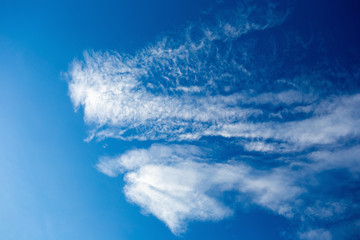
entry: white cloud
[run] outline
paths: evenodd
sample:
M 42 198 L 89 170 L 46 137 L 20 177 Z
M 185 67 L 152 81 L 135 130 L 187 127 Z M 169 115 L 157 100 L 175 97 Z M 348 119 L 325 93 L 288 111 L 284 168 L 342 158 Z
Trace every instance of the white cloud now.
M 272 155 L 262 171 L 234 160 L 228 162 L 209 159 L 205 149 L 190 145 L 168 145 L 154 144 L 148 149 L 134 149 L 115 157 L 101 157 L 97 166 L 98 170 L 113 178 L 123 173 L 125 182 L 124 192 L 128 200 L 140 206 L 144 211 L 152 214 L 161 220 L 176 234 L 183 232 L 188 221 L 216 221 L 231 216 L 234 210 L 220 200 L 222 195 L 230 192 L 238 196 L 237 200 L 256 205 L 284 216 L 323 221 L 348 212 L 354 199 L 327 199 L 325 186 L 317 186 L 316 177 L 325 171 L 340 168 L 356 174 L 360 173 L 359 162 L 360 151 L 358 146 L 346 146 L 345 142 L 355 145 L 360 135 L 360 93 L 331 95 L 327 94 L 322 95 L 316 84 L 324 86 L 331 82 L 326 73 L 310 71 L 314 77 L 292 76 L 295 80 L 285 78 L 270 79 L 278 45 L 263 45 L 252 38 L 247 39 L 248 33 L 274 27 L 285 20 L 287 12 L 279 12 L 275 5 L 267 1 L 262 7 L 251 4 L 225 13 L 227 17 L 217 18 L 214 25 L 190 25 L 183 33 L 172 38 L 166 37 L 131 56 L 114 52 L 84 52 L 84 60 L 74 60 L 68 73 L 69 94 L 75 109 L 83 109 L 85 122 L 92 128 L 88 140 L 110 138 L 133 140 L 195 141 L 207 137 L 219 136 L 230 144 L 239 143 L 247 155 L 262 155 L 255 152 Z M 302 239 L 331 239 L 331 233 L 323 229 L 311 229 L 297 235 Z M 269 48 L 265 51 L 274 52 L 275 56 L 264 54 L 258 49 L 259 45 Z M 313 193 L 321 187 L 323 196 Z M 272 156 L 286 153 L 278 159 Z M 305 87 L 299 86 L 298 81 L 304 82 Z M 318 198 L 315 202 L 308 199 L 314 197 Z M 232 156 L 239 160 L 242 156 Z M 225 138 L 237 138 L 230 141 Z
M 356 111 L 360 105 L 360 95 L 344 96 L 322 101 L 313 108 L 312 116 L 301 120 L 288 122 L 258 122 L 254 123 L 249 120 L 264 114 L 262 108 L 243 106 L 248 103 L 259 104 L 292 104 L 297 103 L 306 104 L 313 101 L 313 97 L 305 97 L 300 93 L 292 90 L 278 93 L 266 93 L 253 97 L 237 93 L 225 96 L 220 95 L 210 96 L 182 95 L 181 96 L 152 93 L 144 87 L 139 79 L 147 74 L 145 70 L 137 67 L 137 63 L 121 56 L 108 53 L 92 53 L 92 55 L 85 55 L 85 62 L 74 62 L 70 73 L 71 77 L 69 84 L 70 95 L 75 107 L 84 106 L 85 122 L 97 125 L 96 136 L 100 138 L 111 137 L 126 139 L 165 139 L 170 140 L 197 139 L 203 136 L 214 136 L 271 139 L 279 140 L 295 144 L 299 147 L 305 147 L 315 144 L 327 144 L 332 143 L 343 137 L 359 135 L 360 118 Z
M 360 116 L 358 112 L 360 105 L 360 94 L 349 96 L 345 96 L 334 98 L 330 103 L 327 99 L 322 102 L 315 108 L 311 117 L 302 120 L 285 122 L 281 123 L 275 122 L 254 123 L 244 122 L 218 125 L 212 126 L 205 130 L 204 135 L 214 136 L 219 135 L 225 137 L 238 137 L 258 139 L 270 139 L 279 140 L 291 144 L 295 144 L 297 148 L 301 149 L 316 144 L 328 144 L 335 143 L 341 138 L 359 136 L 360 132 L 358 126 L 360 126 Z M 265 149 L 251 145 L 247 145 L 252 149 L 263 150 L 268 151 L 271 147 L 268 145 Z
M 309 158 L 313 160 L 312 168 L 318 171 L 322 171 L 330 169 L 337 169 L 346 168 L 351 172 L 359 174 L 360 172 L 360 145 L 355 146 L 350 148 L 337 150 L 316 151 L 310 154 Z
M 299 237 L 300 239 L 309 240 L 331 240 L 332 238 L 332 236 L 330 232 L 326 230 L 322 229 L 312 229 L 310 230 L 305 232 L 299 233 Z
M 327 219 L 331 219 L 335 216 L 341 215 L 346 212 L 347 208 L 350 203 L 345 201 L 330 201 L 326 202 L 316 201 L 313 206 L 309 206 L 305 209 L 304 213 L 311 218 Z
M 171 147 L 165 145 L 155 144 L 148 149 L 136 149 L 125 153 L 117 157 L 110 158 L 108 157 L 101 157 L 97 166 L 98 170 L 109 176 L 115 177 L 119 174 L 132 170 L 136 170 L 145 165 L 150 164 L 166 164 L 188 160 L 191 161 L 197 160 L 200 161 L 207 155 L 197 147 L 190 145 L 171 145 Z
M 239 61 L 231 60 L 232 42 L 250 31 L 257 31 L 276 26 L 286 20 L 287 12 L 281 12 L 276 5 L 269 2 L 261 6 L 257 6 L 250 2 L 232 11 L 227 13 L 226 17 L 219 17 L 216 24 L 197 27 L 193 25 L 189 26 L 181 36 L 175 39 L 165 38 L 132 56 L 111 52 L 89 52 L 84 54 L 84 61 L 74 61 L 69 71 L 69 94 L 76 109 L 82 107 L 84 111 L 84 118 L 87 124 L 94 126 L 93 134 L 89 136 L 89 140 L 93 137 L 103 138 L 110 137 L 125 139 L 141 139 L 192 140 L 201 138 L 208 127 L 214 125 L 232 124 L 238 122 L 243 122 L 250 117 L 262 114 L 262 110 L 242 105 L 247 104 L 291 104 L 309 101 L 305 95 L 295 90 L 263 94 L 235 93 L 233 85 L 240 73 L 249 76 L 249 72 Z M 225 87 L 227 95 L 218 94 L 219 89 Z
M 194 146 L 167 145 L 154 145 L 147 149 L 135 149 L 115 158 L 102 158 L 97 166 L 100 171 L 110 176 L 114 176 L 125 171 L 125 179 L 126 185 L 124 191 L 127 198 L 140 206 L 147 212 L 151 213 L 164 222 L 176 234 L 183 232 L 188 221 L 197 220 L 220 220 L 231 215 L 234 211 L 218 200 L 218 196 L 229 190 L 250 199 L 252 203 L 261 206 L 288 217 L 292 217 L 292 207 L 290 202 L 304 190 L 293 185 L 293 179 L 286 174 L 281 168 L 269 171 L 260 171 L 238 163 L 215 163 L 199 158 L 205 155 L 202 150 Z
M 124 174 L 125 185 L 124 192 L 128 200 L 140 206 L 144 211 L 152 214 L 165 223 L 173 233 L 178 234 L 185 231 L 188 221 L 214 221 L 223 219 L 232 215 L 234 210 L 220 201 L 222 195 L 227 192 L 231 192 L 238 196 L 238 205 L 251 203 L 262 207 L 289 218 L 296 216 L 303 220 L 308 219 L 315 219 L 322 220 L 337 219 L 348 211 L 348 207 L 352 205 L 350 200 L 343 199 L 333 200 L 319 198 L 315 201 L 305 202 L 301 200 L 314 195 L 314 184 L 310 179 L 326 170 L 335 169 L 344 167 L 353 172 L 358 170 L 359 147 L 331 152 L 321 151 L 310 153 L 307 157 L 313 161 L 306 163 L 294 161 L 288 165 L 262 170 L 258 170 L 237 161 L 231 161 L 222 163 L 214 162 L 207 157 L 206 149 L 200 148 L 193 145 L 168 145 L 154 144 L 148 149 L 134 149 L 116 157 L 102 157 L 97 165 L 98 170 L 109 176 L 114 177 L 120 174 Z M 331 239 L 330 232 L 319 230 L 311 230 L 298 235 L 302 239 Z M 308 178 L 310 182 L 303 181 Z
M 271 152 L 275 150 L 275 148 L 274 144 L 267 144 L 263 142 L 255 141 L 257 142 L 251 142 L 244 144 L 244 148 L 248 151 L 252 151 L 267 152 Z
M 129 132 L 134 137 L 131 131 L 138 129 L 144 133 L 144 138 L 163 138 L 162 134 L 169 137 L 178 133 L 183 133 L 187 131 L 193 132 L 198 129 L 211 122 L 231 122 L 240 119 L 246 118 L 250 115 L 259 114 L 260 110 L 241 108 L 235 105 L 239 98 L 238 95 L 206 97 L 174 97 L 163 95 L 156 95 L 149 92 L 145 89 L 137 79 L 137 69 L 128 70 L 128 66 L 132 63 L 122 63 L 120 57 L 107 54 L 93 53 L 92 56 L 86 54 L 85 59 L 86 63 L 74 62 L 71 72 L 72 79 L 69 83 L 70 96 L 76 108 L 83 106 L 84 108 L 85 121 L 90 124 L 95 124 L 99 126 L 108 126 L 108 131 L 99 132 L 98 136 L 104 135 L 108 136 L 121 137 Z

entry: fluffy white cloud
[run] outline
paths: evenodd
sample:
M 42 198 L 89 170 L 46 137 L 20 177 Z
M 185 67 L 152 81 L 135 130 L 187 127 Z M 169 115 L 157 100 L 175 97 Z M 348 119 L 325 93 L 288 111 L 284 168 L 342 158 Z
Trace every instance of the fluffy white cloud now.
M 195 220 L 219 220 L 231 215 L 233 211 L 217 199 L 226 192 L 232 192 L 239 196 L 249 198 L 251 202 L 288 217 L 293 215 L 290 202 L 303 191 L 300 187 L 294 186 L 293 180 L 283 169 L 276 169 L 269 171 L 259 171 L 245 165 L 234 162 L 222 163 L 215 163 L 198 157 L 205 155 L 204 151 L 195 146 L 165 145 L 154 145 L 147 149 L 136 149 L 114 158 L 102 158 L 97 166 L 100 171 L 110 176 L 114 176 L 125 171 L 125 179 L 126 185 L 124 191 L 127 198 L 140 206 L 147 212 L 151 213 L 164 222 L 175 234 L 183 232 L 188 221 Z

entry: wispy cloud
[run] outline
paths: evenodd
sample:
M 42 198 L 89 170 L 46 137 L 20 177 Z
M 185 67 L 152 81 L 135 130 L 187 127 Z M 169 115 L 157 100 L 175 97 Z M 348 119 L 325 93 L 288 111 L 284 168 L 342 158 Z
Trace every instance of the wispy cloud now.
M 90 124 L 95 124 L 95 135 L 100 138 L 111 137 L 125 139 L 138 139 L 195 140 L 205 136 L 239 137 L 254 139 L 274 139 L 295 144 L 299 147 L 305 147 L 315 144 L 326 144 L 336 142 L 340 137 L 355 136 L 359 134 L 356 127 L 360 124 L 360 119 L 355 110 L 360 106 L 360 95 L 333 97 L 311 105 L 316 100 L 315 96 L 293 90 L 276 93 L 270 92 L 252 96 L 247 93 L 235 93 L 227 95 L 200 96 L 193 90 L 187 90 L 186 93 L 176 94 L 153 93 L 145 87 L 141 79 L 145 73 L 143 69 L 135 68 L 138 64 L 132 60 L 123 62 L 122 57 L 117 54 L 103 53 L 92 53 L 92 55 L 85 54 L 85 62 L 74 62 L 70 75 L 72 77 L 69 83 L 70 94 L 75 107 L 84 106 L 85 121 Z M 288 122 L 278 122 L 275 113 L 271 108 L 278 105 L 285 106 Z M 295 119 L 303 112 L 308 113 L 301 118 Z M 187 89 L 197 89 L 199 86 L 189 86 Z M 269 108 L 263 107 L 270 104 Z
M 185 231 L 187 223 L 194 220 L 206 220 L 217 221 L 232 215 L 235 209 L 221 201 L 221 195 L 232 193 L 237 206 L 248 203 L 301 222 L 303 231 L 296 233 L 299 239 L 332 239 L 332 229 L 322 229 L 329 222 L 355 222 L 360 220 L 353 213 L 360 209 L 356 203 L 360 198 L 357 194 L 343 196 L 339 193 L 342 188 L 357 189 L 359 176 L 360 94 L 355 88 L 348 91 L 349 85 L 358 81 L 360 71 L 354 68 L 350 71 L 338 61 L 320 58 L 315 59 L 312 67 L 302 62 L 308 52 L 314 38 L 306 41 L 290 30 L 276 37 L 270 32 L 286 21 L 290 11 L 288 7 L 269 1 L 259 5 L 252 1 L 242 1 L 237 8 L 218 15 L 211 24 L 205 23 L 191 24 L 181 32 L 174 33 L 140 50 L 134 56 L 113 52 L 85 51 L 83 60 L 74 60 L 68 72 L 69 94 L 75 109 L 83 109 L 85 121 L 91 128 L 88 140 L 95 139 L 115 138 L 123 140 L 157 140 L 164 144 L 156 144 L 146 149 L 134 149 L 116 156 L 101 157 L 97 166 L 98 170 L 111 177 L 124 175 L 125 186 L 124 192 L 128 200 L 160 219 L 176 234 Z M 216 148 L 211 150 L 212 143 L 218 138 L 237 150 L 237 154 L 216 158 Z M 266 157 L 267 162 L 260 166 L 244 156 Z M 328 183 L 339 174 L 343 177 L 335 186 Z M 199 147 L 199 140 L 209 148 Z M 186 143 L 168 145 L 174 141 Z M 302 54 L 294 54 L 294 47 Z
M 308 97 L 300 92 L 288 91 L 277 93 L 268 93 L 259 95 L 247 93 L 240 94 L 235 91 L 238 74 L 247 76 L 251 73 L 232 54 L 232 50 L 234 41 L 250 31 L 262 30 L 277 25 L 285 19 L 287 12 L 276 13 L 276 5 L 269 4 L 261 7 L 239 8 L 231 13 L 232 17 L 226 19 L 218 19 L 215 25 L 197 27 L 191 26 L 183 33 L 180 41 L 166 38 L 149 47 L 145 48 L 134 56 L 128 56 L 113 52 L 89 52 L 84 54 L 84 61 L 74 61 L 69 72 L 69 92 L 75 108 L 84 107 L 85 121 L 96 126 L 94 134 L 99 138 L 112 137 L 124 139 L 197 139 L 201 137 L 209 125 L 231 123 L 246 120 L 249 116 L 261 114 L 261 110 L 241 105 L 254 103 L 263 104 L 271 102 L 276 105 L 281 104 L 292 104 L 311 101 Z
M 299 233 L 299 235 L 300 239 L 309 240 L 331 240 L 332 238 L 330 232 L 323 229 L 312 229 L 310 230 L 305 232 Z
M 182 233 L 186 228 L 187 222 L 197 220 L 210 220 L 215 221 L 231 216 L 234 210 L 221 201 L 223 196 L 230 193 L 234 195 L 232 205 L 236 202 L 238 206 L 251 204 L 256 205 L 288 218 L 295 218 L 304 222 L 311 221 L 338 221 L 349 218 L 349 214 L 359 208 L 354 202 L 358 197 L 333 199 L 328 198 L 337 189 L 330 186 L 324 186 L 319 180 L 324 171 L 342 169 L 358 174 L 358 147 L 337 151 L 329 160 L 327 156 L 328 152 L 313 152 L 307 158 L 314 160 L 305 163 L 295 158 L 291 163 L 278 167 L 259 170 L 239 160 L 231 160 L 220 163 L 208 157 L 207 150 L 193 145 L 166 145 L 156 144 L 147 149 L 137 149 L 131 150 L 117 157 L 102 157 L 97 165 L 98 170 L 111 177 L 124 174 L 125 184 L 124 192 L 129 201 L 137 204 L 142 207 L 144 211 L 154 215 L 164 222 L 176 234 Z M 328 231 L 313 230 L 299 234 L 301 239 L 315 239 L 315 236 L 332 236 Z M 347 180 L 337 184 L 340 189 L 353 183 L 352 176 Z M 324 196 L 319 195 L 320 188 Z
M 221 125 L 213 126 L 209 127 L 204 133 L 204 135 L 220 135 L 226 137 L 238 137 L 254 139 L 271 139 L 281 141 L 295 146 L 300 149 L 317 144 L 330 144 L 335 143 L 341 138 L 355 138 L 359 136 L 360 131 L 358 127 L 360 123 L 360 116 L 358 112 L 360 104 L 360 94 L 355 95 L 338 97 L 334 99 L 321 101 L 313 110 L 310 117 L 296 121 L 292 120 L 280 122 L 269 121 L 252 123 L 248 121 L 244 122 L 230 123 L 225 123 Z M 273 150 L 276 145 L 264 147 L 263 148 L 250 145 L 246 147 L 261 150 Z
M 200 157 L 206 155 L 203 150 L 195 146 L 179 145 L 154 145 L 148 149 L 138 149 L 129 151 L 117 158 L 101 158 L 96 167 L 102 172 L 113 177 L 120 173 L 125 173 L 126 185 L 124 191 L 129 200 L 139 205 L 147 212 L 151 213 L 166 223 L 169 228 L 176 234 L 183 232 L 188 221 L 193 220 L 220 220 L 231 215 L 234 211 L 217 199 L 225 192 L 233 191 L 238 197 L 246 197 L 256 204 L 272 210 L 279 214 L 290 217 L 293 215 L 290 202 L 303 191 L 300 187 L 293 186 L 292 178 L 287 176 L 283 169 L 276 169 L 269 171 L 260 171 L 236 162 L 220 163 L 211 162 Z

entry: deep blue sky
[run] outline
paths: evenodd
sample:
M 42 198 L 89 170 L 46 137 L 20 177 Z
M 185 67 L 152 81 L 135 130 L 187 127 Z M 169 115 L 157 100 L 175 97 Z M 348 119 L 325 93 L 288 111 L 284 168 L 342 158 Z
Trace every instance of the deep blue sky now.
M 310 217 L 309 223 L 301 221 L 301 217 L 288 218 L 273 212 L 271 208 L 249 203 L 239 204 L 233 202 L 231 194 L 220 197 L 234 209 L 234 215 L 219 221 L 191 221 L 186 232 L 176 236 L 160 221 L 150 213 L 144 214 L 139 206 L 126 200 L 123 192 L 124 182 L 122 176 L 111 178 L 98 171 L 96 167 L 100 156 L 114 156 L 136 148 L 149 148 L 153 143 L 168 144 L 191 144 L 214 150 L 211 161 L 224 162 L 228 160 L 241 161 L 255 168 L 264 170 L 276 166 L 286 166 L 292 157 L 298 161 L 308 162 L 312 152 L 334 148 L 340 151 L 358 147 L 360 137 L 357 130 L 337 137 L 333 142 L 315 143 L 295 151 L 266 153 L 253 151 L 245 153 L 247 138 L 234 136 L 228 138 L 220 134 L 204 135 L 200 139 L 183 141 L 160 138 L 153 141 L 145 136 L 145 141 L 137 140 L 95 139 L 89 142 L 84 141 L 93 125 L 84 123 L 83 107 L 75 113 L 73 104 L 69 96 L 68 84 L 75 75 L 68 76 L 74 59 L 82 60 L 84 51 L 113 51 L 133 56 L 167 36 L 173 39 L 176 47 L 178 34 L 189 26 L 215 25 L 216 18 L 230 19 L 231 11 L 239 6 L 238 1 L 192 0 L 163 0 L 147 1 L 143 0 L 101 1 L 13 1 L 1 0 L 0 6 L 0 239 L 8 240 L 35 239 L 186 239 L 282 239 L 311 238 L 309 224 L 322 230 L 312 233 L 329 240 L 326 230 L 333 235 L 333 239 L 349 238 L 354 240 L 359 232 L 354 226 L 359 226 L 360 219 L 347 211 L 358 211 L 359 189 L 358 178 L 349 176 L 345 166 L 318 173 L 319 177 L 312 181 L 329 186 L 339 179 L 350 184 L 334 186 L 334 195 L 329 196 L 330 188 L 317 196 L 309 195 L 298 197 L 296 204 L 312 202 L 317 206 L 322 199 L 329 198 L 351 206 L 338 215 L 346 216 L 318 220 Z M 285 20 L 263 30 L 250 32 L 234 40 L 225 39 L 219 40 L 219 49 L 224 49 L 231 44 L 234 49 L 228 59 L 243 61 L 240 55 L 243 46 L 253 54 L 245 60 L 243 66 L 253 72 L 248 81 L 233 83 L 230 93 L 249 91 L 253 95 L 274 91 L 278 93 L 288 89 L 280 84 L 266 84 L 281 79 L 293 79 L 302 93 L 316 96 L 312 103 L 321 105 L 323 101 L 330 101 L 353 96 L 360 91 L 360 30 L 359 3 L 355 1 L 332 1 L 278 1 L 283 8 L 279 14 L 289 11 Z M 284 118 L 274 121 L 279 123 L 311 118 L 313 113 L 305 112 L 297 115 L 284 114 Z M 359 115 L 356 100 L 339 100 L 347 103 L 354 114 L 348 124 L 358 123 Z M 274 106 L 269 103 L 260 103 L 263 112 L 276 112 L 287 107 L 282 105 Z M 270 121 L 267 117 L 255 116 L 246 120 L 254 123 Z M 228 94 L 222 90 L 211 88 L 204 95 Z M 274 136 L 264 142 L 280 144 L 283 139 Z M 149 71 L 156 77 L 160 72 L 151 66 Z M 309 192 L 318 190 L 315 185 L 306 185 Z M 360 164 L 356 158 L 351 166 L 356 170 Z M 247 157 L 257 161 L 238 160 L 246 153 Z M 309 44 L 305 51 L 299 47 L 304 42 Z M 230 69 L 226 73 L 236 75 L 238 70 Z M 150 77 L 146 80 L 154 84 L 157 80 Z M 305 80 L 299 80 L 298 76 L 310 76 Z M 165 93 L 154 89 L 155 93 L 161 96 Z M 245 7 L 249 7 L 252 1 L 245 1 Z M 252 107 L 253 102 L 247 102 L 244 106 Z M 199 74 L 200 84 L 204 76 Z M 337 194 L 343 187 L 345 192 Z M 153 126 L 144 124 L 146 129 Z M 228 83 L 224 77 L 223 84 Z

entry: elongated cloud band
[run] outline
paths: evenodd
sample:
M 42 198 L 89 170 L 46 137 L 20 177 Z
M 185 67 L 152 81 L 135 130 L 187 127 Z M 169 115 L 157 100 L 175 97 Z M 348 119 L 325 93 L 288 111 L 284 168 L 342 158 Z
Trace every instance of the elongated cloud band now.
M 152 93 L 147 89 L 136 75 L 138 69 L 125 66 L 120 56 L 116 55 L 93 53 L 92 57 L 86 54 L 84 63 L 75 62 L 71 72 L 70 94 L 76 107 L 83 106 L 86 123 L 97 125 L 95 136 L 100 138 L 111 137 L 130 140 L 135 139 L 195 140 L 205 136 L 239 137 L 252 139 L 269 140 L 278 140 L 304 147 L 314 144 L 325 144 L 334 143 L 340 138 L 352 135 L 358 136 L 359 132 L 357 127 L 360 123 L 359 113 L 356 111 L 360 105 L 360 95 L 333 97 L 316 103 L 316 98 L 312 95 L 307 95 L 295 90 L 289 90 L 276 93 L 264 93 L 251 97 L 247 95 L 234 93 L 227 95 L 201 96 L 185 93 L 179 96 Z M 270 111 L 278 105 L 284 106 L 282 112 Z M 279 121 L 283 116 L 287 114 L 287 118 L 291 117 L 289 122 Z M 263 106 L 270 105 L 269 110 Z
M 190 220 L 217 220 L 222 219 L 232 214 L 232 210 L 217 200 L 216 195 L 224 192 L 231 191 L 251 197 L 253 202 L 289 217 L 293 214 L 288 202 L 302 192 L 301 188 L 292 185 L 292 179 L 288 177 L 279 169 L 266 173 L 238 163 L 211 163 L 198 158 L 205 155 L 202 150 L 194 146 L 188 146 L 172 145 L 168 146 L 160 145 L 154 145 L 148 149 L 132 150 L 117 158 L 102 158 L 97 166 L 100 171 L 110 176 L 115 176 L 119 173 L 127 172 L 125 176 L 126 185 L 125 194 L 129 200 L 141 206 L 147 211 L 153 214 L 166 223 L 174 233 L 184 232 L 186 222 Z
M 178 234 L 185 231 L 187 222 L 194 220 L 220 220 L 233 214 L 233 210 L 217 199 L 226 192 L 234 194 L 234 202 L 241 202 L 248 201 L 289 218 L 296 216 L 308 217 L 327 218 L 346 212 L 349 207 L 350 203 L 342 202 L 325 203 L 325 207 L 318 204 L 298 202 L 301 198 L 305 199 L 314 194 L 313 186 L 307 182 L 303 182 L 304 179 L 310 179 L 323 171 L 342 168 L 348 169 L 355 174 L 359 174 L 358 159 L 360 148 L 356 147 L 338 152 L 319 151 L 312 153 L 308 158 L 313 160 L 306 164 L 294 161 L 291 165 L 265 170 L 257 170 L 238 161 L 228 161 L 224 163 L 213 162 L 206 158 L 206 153 L 204 149 L 191 145 L 162 145 L 156 144 L 147 149 L 139 149 L 131 150 L 118 157 L 111 158 L 107 157 L 102 157 L 97 165 L 98 170 L 109 176 L 113 177 L 125 173 L 126 186 L 124 192 L 128 200 L 141 206 L 145 211 L 153 214 L 166 223 L 173 233 Z M 324 187 L 315 185 L 315 191 Z

